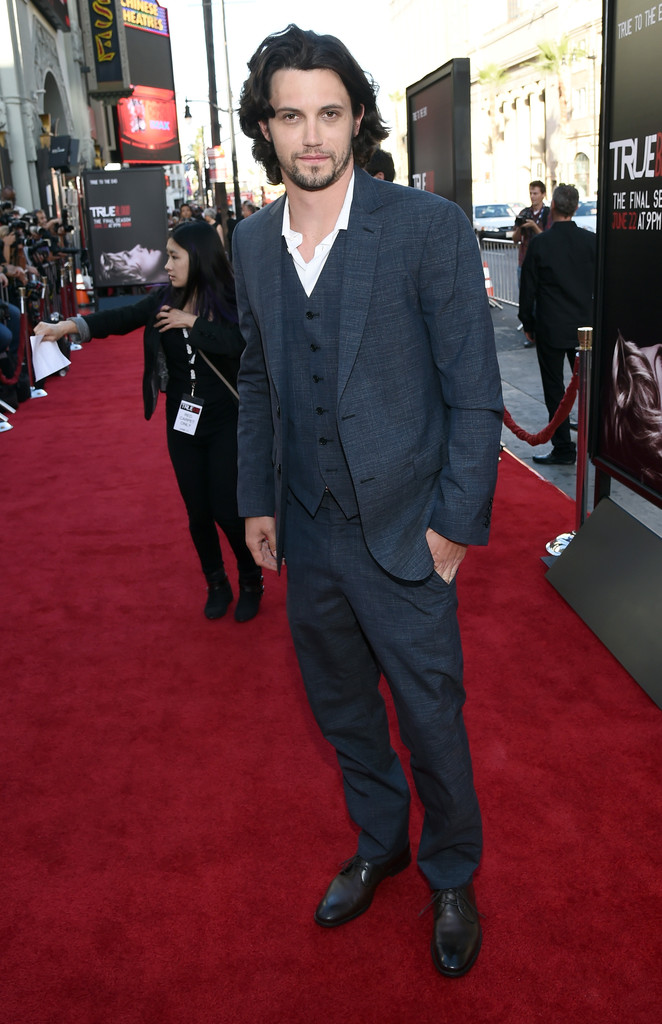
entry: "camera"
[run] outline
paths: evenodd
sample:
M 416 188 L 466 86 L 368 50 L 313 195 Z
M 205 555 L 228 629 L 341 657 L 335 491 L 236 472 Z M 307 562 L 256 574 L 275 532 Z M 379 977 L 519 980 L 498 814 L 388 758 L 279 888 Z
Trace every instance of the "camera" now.
M 525 214 L 518 214 L 515 219 L 515 226 L 520 227 L 524 225 L 528 218 Z

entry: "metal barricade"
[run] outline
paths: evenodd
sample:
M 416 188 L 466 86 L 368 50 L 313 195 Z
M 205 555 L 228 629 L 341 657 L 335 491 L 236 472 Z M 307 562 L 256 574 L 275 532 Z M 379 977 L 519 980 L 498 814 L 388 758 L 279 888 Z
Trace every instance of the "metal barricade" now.
M 519 306 L 519 287 L 517 271 L 518 263 L 518 253 L 517 248 L 512 241 L 487 238 L 480 240 L 480 245 L 483 261 L 487 263 L 489 270 L 491 283 L 495 300 L 515 306 Z

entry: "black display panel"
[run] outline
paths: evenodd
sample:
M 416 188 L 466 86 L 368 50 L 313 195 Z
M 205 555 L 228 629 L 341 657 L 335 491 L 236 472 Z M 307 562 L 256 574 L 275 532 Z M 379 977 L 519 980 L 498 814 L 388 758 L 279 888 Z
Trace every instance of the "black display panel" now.
M 470 94 L 469 59 L 461 58 L 451 61 L 406 90 L 408 134 L 409 185 L 438 194 L 457 203 L 472 220 L 472 190 L 471 167 Z

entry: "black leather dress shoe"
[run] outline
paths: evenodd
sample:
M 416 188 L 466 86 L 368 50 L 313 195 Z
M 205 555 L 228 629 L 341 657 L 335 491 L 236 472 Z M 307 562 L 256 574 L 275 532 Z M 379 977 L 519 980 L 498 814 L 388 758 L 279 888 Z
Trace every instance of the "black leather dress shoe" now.
M 357 855 L 353 857 L 333 880 L 314 914 L 315 921 L 325 927 L 334 927 L 345 923 L 360 915 L 369 908 L 378 885 L 386 878 L 395 875 L 406 868 L 411 863 L 411 853 L 409 843 L 403 852 L 386 863 L 377 864 L 368 861 Z
M 576 461 L 576 455 L 558 453 L 553 449 L 547 456 L 533 456 L 533 462 L 538 464 L 547 465 L 574 465 Z
M 482 934 L 478 912 L 476 908 L 473 884 L 463 887 L 438 890 L 433 895 L 435 921 L 431 948 L 433 961 L 438 971 L 448 977 L 458 977 L 467 973 L 476 961 L 481 947 Z

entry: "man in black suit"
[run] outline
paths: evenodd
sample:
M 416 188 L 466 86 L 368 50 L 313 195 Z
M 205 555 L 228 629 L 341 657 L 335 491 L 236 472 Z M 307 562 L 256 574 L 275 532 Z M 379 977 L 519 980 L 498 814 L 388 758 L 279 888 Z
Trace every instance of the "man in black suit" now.
M 564 395 L 563 365 L 566 358 L 574 366 L 578 327 L 592 325 L 596 245 L 596 235 L 578 227 L 572 220 L 580 199 L 575 186 L 560 184 L 554 191 L 551 206 L 552 228 L 532 238 L 522 269 L 519 315 L 528 340 L 535 341 L 545 401 L 551 422 Z M 576 446 L 571 437 L 569 419 L 565 419 L 552 436 L 553 450 L 545 456 L 534 456 L 533 461 L 540 464 L 574 465 L 576 458 Z

